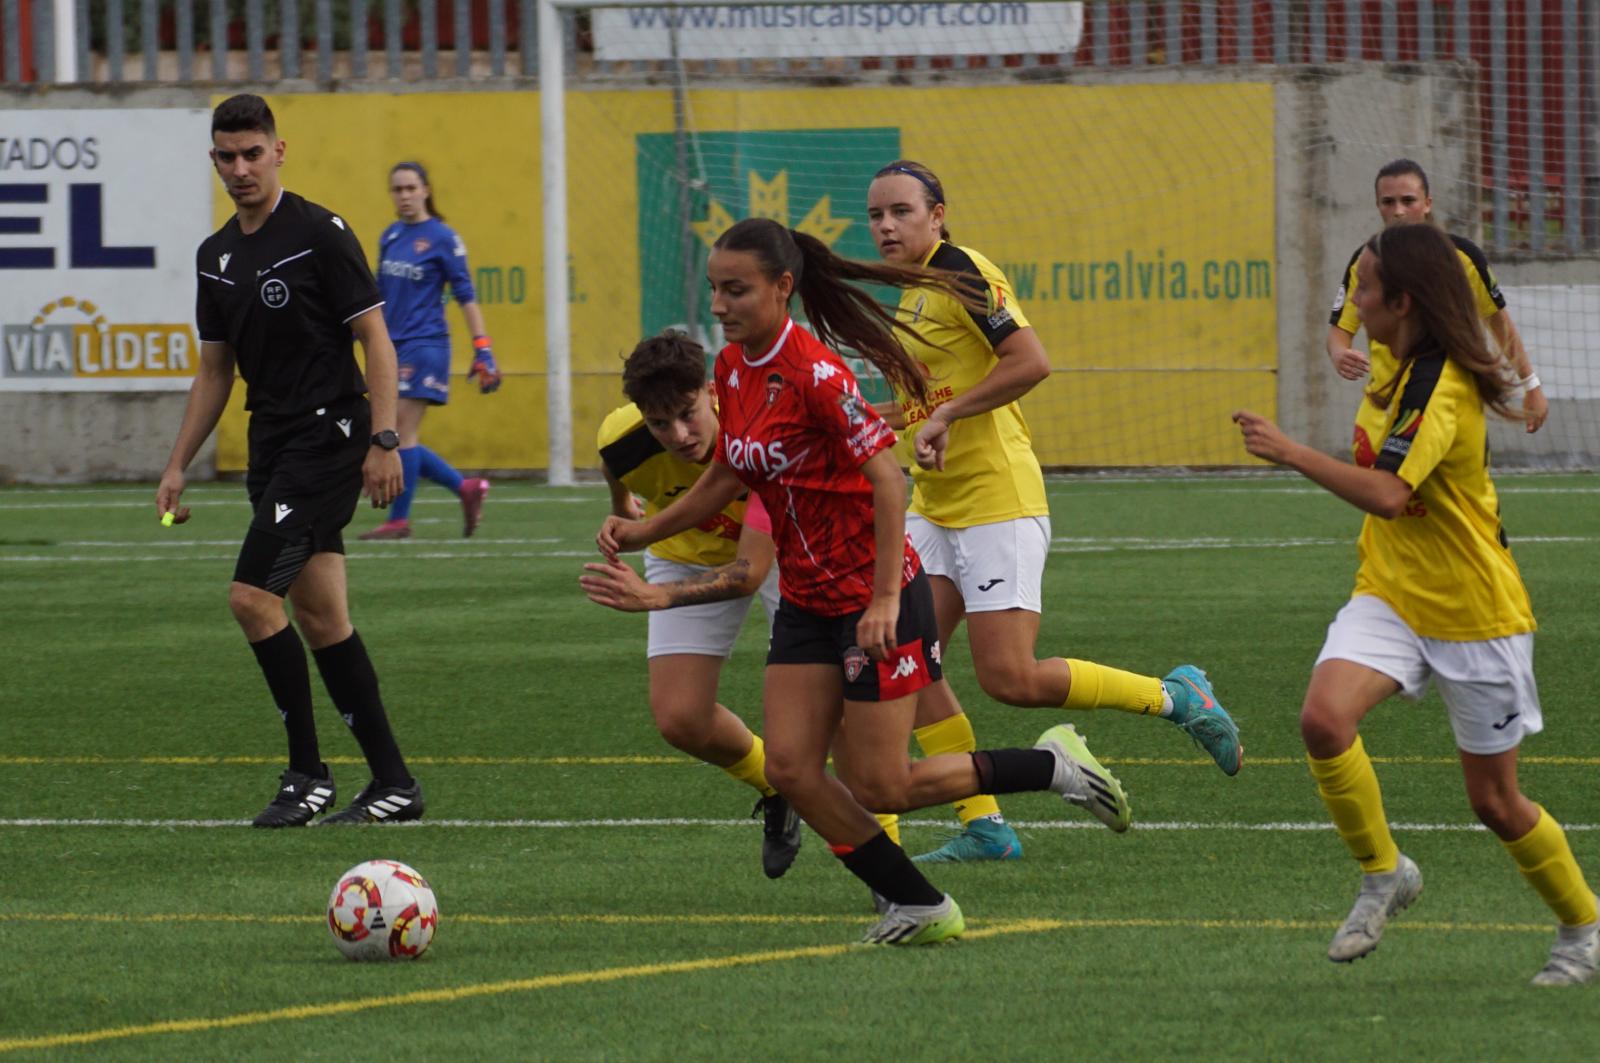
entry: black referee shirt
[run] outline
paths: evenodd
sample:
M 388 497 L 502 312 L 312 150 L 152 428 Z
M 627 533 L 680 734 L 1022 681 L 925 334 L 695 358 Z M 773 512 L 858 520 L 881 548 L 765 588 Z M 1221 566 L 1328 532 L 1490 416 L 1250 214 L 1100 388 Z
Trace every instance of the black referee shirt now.
M 350 320 L 383 303 L 358 240 L 342 217 L 285 190 L 276 207 L 259 230 L 245 236 L 236 216 L 200 245 L 197 255 L 197 326 L 201 342 L 225 342 L 232 347 L 247 388 L 246 409 L 263 418 L 289 418 L 365 392 L 365 384 L 354 354 Z

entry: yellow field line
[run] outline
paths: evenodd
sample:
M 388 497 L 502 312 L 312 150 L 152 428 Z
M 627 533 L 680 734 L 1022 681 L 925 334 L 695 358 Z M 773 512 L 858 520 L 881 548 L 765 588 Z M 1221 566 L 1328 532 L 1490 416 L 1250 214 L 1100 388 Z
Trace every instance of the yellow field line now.
M 408 763 L 431 766 L 695 766 L 702 762 L 686 756 L 656 755 L 574 756 L 467 756 L 407 757 Z M 161 766 L 282 765 L 282 756 L 40 756 L 0 755 L 0 766 L 90 766 L 123 765 Z M 1125 757 L 1101 756 L 1097 758 L 1105 765 L 1215 768 L 1210 758 Z M 1595 767 L 1600 765 L 1600 756 L 1521 756 L 1520 765 Z M 1460 762 L 1454 757 L 1404 756 L 1372 756 L 1373 763 L 1393 765 L 1457 766 Z M 1305 767 L 1304 756 L 1246 758 L 1246 767 Z M 366 765 L 365 759 L 353 756 L 332 756 L 324 758 L 329 765 Z
M 603 984 L 638 978 L 709 971 L 803 959 L 837 956 L 857 950 L 854 944 L 835 944 L 666 963 L 607 968 L 390 995 L 242 1013 L 214 1018 L 179 1019 L 87 1031 L 0 1040 L 0 1053 L 34 1049 L 49 1049 L 165 1034 L 203 1032 L 356 1013 L 376 1008 L 459 1002 L 471 999 L 581 985 Z M 1050 920 L 1018 920 L 966 933 L 965 938 L 976 939 L 1007 934 L 1034 933 L 1061 928 L 1062 922 Z

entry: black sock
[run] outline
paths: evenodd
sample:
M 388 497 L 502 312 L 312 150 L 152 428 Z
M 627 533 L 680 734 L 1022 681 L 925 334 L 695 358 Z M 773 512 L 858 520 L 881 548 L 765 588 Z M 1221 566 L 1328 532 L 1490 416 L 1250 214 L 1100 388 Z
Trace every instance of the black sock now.
M 1055 757 L 1048 749 L 996 749 L 978 751 L 971 754 L 979 780 L 979 793 L 994 795 L 1008 793 L 1049 790 L 1054 775 Z
M 289 625 L 280 632 L 251 644 L 287 731 L 290 769 L 321 778 L 325 773 L 320 755 L 315 726 L 309 672 L 302 643 L 293 626 Z
M 892 842 L 884 831 L 880 831 L 868 841 L 841 855 L 841 860 L 847 869 L 877 893 L 895 904 L 918 905 L 937 905 L 943 901 L 944 894 L 927 880 L 901 847 Z
M 359 742 L 374 778 L 380 785 L 408 787 L 415 783 L 407 770 L 387 718 L 380 696 L 378 678 L 358 633 L 352 632 L 351 636 L 342 642 L 312 651 L 320 673 L 333 703 Z

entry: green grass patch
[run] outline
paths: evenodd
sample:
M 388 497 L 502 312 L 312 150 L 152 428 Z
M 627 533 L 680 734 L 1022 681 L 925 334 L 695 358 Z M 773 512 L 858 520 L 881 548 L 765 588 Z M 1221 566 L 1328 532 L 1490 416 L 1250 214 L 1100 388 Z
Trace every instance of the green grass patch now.
M 1331 829 L 1304 768 L 1297 709 L 1324 629 L 1351 589 L 1359 513 L 1292 478 L 1054 480 L 1053 537 L 1039 650 L 1159 674 L 1186 660 L 1205 666 L 1245 733 L 1245 771 L 1230 781 L 1170 725 L 1109 712 L 1075 720 L 1132 793 L 1135 829 L 1115 837 L 1046 794 L 1002 799 L 1026 847 L 1021 862 L 933 870 L 969 916 L 969 940 L 919 952 L 845 948 L 872 916 L 866 892 L 809 832 L 797 865 L 777 883 L 761 876 L 752 792 L 663 744 L 647 712 L 643 620 L 590 605 L 575 582 L 605 508 L 604 490 L 497 483 L 477 538 L 461 541 L 455 501 L 425 486 L 411 542 L 357 543 L 379 515 L 364 509 L 349 530 L 351 601 L 402 744 L 428 792 L 429 821 L 415 827 L 271 833 L 185 822 L 246 820 L 270 799 L 283 752 L 282 730 L 249 650 L 227 611 L 226 588 L 249 513 L 238 485 L 197 485 L 194 521 L 170 530 L 156 524 L 152 490 L 114 487 L 0 490 L 0 630 L 6 635 L 0 730 L 0 1056 L 125 1058 L 768 1059 L 1350 1058 L 1355 1056 L 1592 1058 L 1586 991 L 1535 991 L 1525 984 L 1548 950 L 1553 921 L 1492 836 L 1474 829 L 1439 699 L 1382 706 L 1363 728 L 1401 844 L 1422 865 L 1427 889 L 1371 958 L 1346 968 L 1322 955 L 1359 877 Z M 1537 657 L 1547 732 L 1524 745 L 1523 787 L 1566 823 L 1585 870 L 1600 876 L 1600 721 L 1586 704 L 1600 590 L 1598 483 L 1587 475 L 1503 478 L 1504 517 L 1540 620 Z M 321 919 L 328 891 L 345 868 L 380 855 L 419 867 L 437 889 L 443 917 L 434 947 L 416 964 L 357 966 L 340 958 Z M 944 660 L 984 746 L 1027 745 L 1062 713 L 1001 707 L 980 695 L 959 633 Z M 724 674 L 722 701 L 758 726 L 764 627 L 753 618 Z M 318 686 L 319 723 L 343 798 L 365 783 L 364 764 Z M 908 849 L 932 848 L 954 819 L 930 809 L 906 825 Z

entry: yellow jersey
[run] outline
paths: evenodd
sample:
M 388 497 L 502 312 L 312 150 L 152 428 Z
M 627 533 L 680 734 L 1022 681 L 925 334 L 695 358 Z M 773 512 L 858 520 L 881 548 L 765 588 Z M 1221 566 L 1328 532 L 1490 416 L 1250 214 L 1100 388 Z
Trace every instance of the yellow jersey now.
M 1482 251 L 1472 241 L 1454 234 L 1447 234 L 1456 247 L 1457 254 L 1467 278 L 1480 318 L 1487 320 L 1506 307 L 1505 299 Z M 1363 326 L 1351 297 L 1356 289 L 1356 267 L 1361 253 L 1365 248 L 1364 243 L 1352 256 L 1344 273 L 1334 301 L 1329 323 L 1354 336 Z M 1384 388 L 1398 367 L 1398 361 L 1386 345 L 1372 341 L 1369 336 L 1369 384 Z
M 1359 537 L 1360 564 L 1354 595 L 1372 594 L 1386 602 L 1421 637 L 1455 641 L 1485 640 L 1536 630 L 1530 602 L 1501 525 L 1497 493 L 1489 474 L 1485 410 L 1472 373 L 1434 349 L 1412 361 L 1386 410 L 1363 398 L 1355 426 L 1352 455 L 1359 466 L 1387 470 L 1399 476 L 1414 491 L 1402 515 L 1388 520 L 1368 514 Z
M 709 465 L 690 462 L 665 449 L 649 431 L 637 406 L 631 403 L 608 414 L 598 432 L 597 445 L 604 468 L 635 495 L 644 500 L 646 516 L 652 516 L 696 483 Z M 649 552 L 663 559 L 681 563 L 713 567 L 735 561 L 748 496 L 741 496 L 703 524 L 649 546 Z
M 1029 325 L 1003 272 L 978 252 L 940 240 L 922 264 L 962 275 L 960 281 L 985 297 L 987 312 L 973 312 L 947 293 L 927 288 L 903 289 L 897 311 L 898 319 L 917 330 L 926 343 L 900 336 L 907 352 L 926 368 L 929 399 L 925 405 L 903 395 L 896 396 L 907 425 L 903 438 L 910 441 L 931 411 L 982 382 L 999 361 L 993 349 L 1006 338 Z M 1050 513 L 1039 462 L 1032 449 L 1030 431 L 1018 404 L 1014 402 L 955 422 L 950 426 L 944 470 L 926 470 L 910 462 L 914 488 L 910 511 L 944 527 L 967 527 Z

